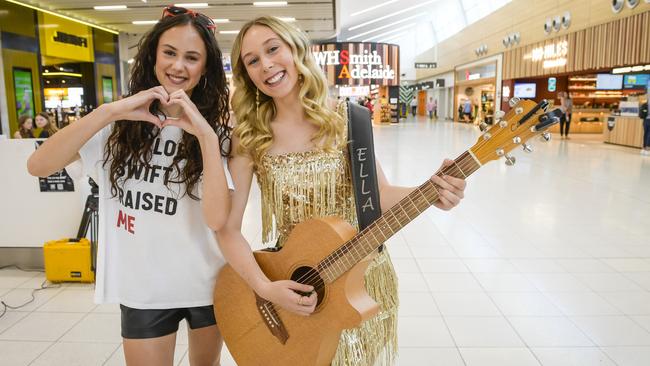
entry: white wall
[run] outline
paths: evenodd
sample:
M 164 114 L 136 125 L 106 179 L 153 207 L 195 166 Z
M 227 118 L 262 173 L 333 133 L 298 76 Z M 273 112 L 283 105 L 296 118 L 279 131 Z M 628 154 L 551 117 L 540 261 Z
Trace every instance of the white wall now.
M 7 100 L 5 90 L 6 92 L 6 87 L 4 77 L 4 69 L 2 57 L 0 56 L 0 110 L 0 123 L 2 126 L 2 133 L 7 136 L 10 136 L 9 118 Z M 2 54 L 2 44 L 0 39 L 0 55 Z
M 38 178 L 30 176 L 26 169 L 26 163 L 29 156 L 35 149 L 35 139 L 13 140 L 0 139 L 0 170 L 2 174 L 0 181 L 0 247 L 40 247 L 46 241 L 76 236 L 83 208 L 88 191 L 86 179 L 74 179 L 75 170 L 72 166 L 70 174 L 74 180 L 75 192 L 40 192 Z

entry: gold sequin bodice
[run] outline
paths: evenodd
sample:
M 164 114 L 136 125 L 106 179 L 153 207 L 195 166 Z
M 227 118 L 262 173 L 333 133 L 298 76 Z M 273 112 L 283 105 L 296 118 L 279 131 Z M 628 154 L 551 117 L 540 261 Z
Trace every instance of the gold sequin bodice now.
M 276 241 L 281 246 L 295 225 L 307 219 L 316 217 L 337 216 L 356 227 L 357 223 L 354 198 L 348 160 L 343 151 L 328 152 L 320 150 L 275 155 L 265 154 L 255 170 L 261 192 L 263 241 L 268 244 Z

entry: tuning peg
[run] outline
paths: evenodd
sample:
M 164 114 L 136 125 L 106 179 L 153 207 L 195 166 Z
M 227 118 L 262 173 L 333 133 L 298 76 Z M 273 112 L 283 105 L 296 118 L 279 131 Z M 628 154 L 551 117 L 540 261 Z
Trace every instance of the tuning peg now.
M 524 152 L 531 153 L 533 150 L 532 145 L 526 143 L 525 142 L 522 146 Z
M 479 129 L 483 132 L 487 130 L 488 126 L 485 122 L 481 122 L 479 125 Z
M 511 166 L 515 165 L 516 159 L 515 157 L 508 154 L 506 154 L 505 157 L 505 161 L 506 165 Z
M 549 103 L 548 102 L 544 104 L 543 104 L 542 108 L 545 113 L 548 112 L 549 107 Z
M 496 152 L 497 156 L 502 157 L 500 156 L 504 156 L 505 152 L 504 149 L 500 148 L 496 150 Z
M 522 107 L 518 107 L 515 109 L 515 113 L 518 115 L 522 113 L 523 113 L 523 109 Z
M 502 119 L 499 123 L 499 125 L 502 129 L 503 128 L 507 127 L 508 123 L 507 121 L 503 120 Z
M 505 112 L 500 110 L 500 111 L 495 112 L 494 117 L 498 120 L 502 119 L 505 115 Z
M 516 144 L 522 143 L 521 142 L 521 138 L 519 136 L 515 136 L 513 139 L 513 143 Z
M 484 140 L 488 140 L 492 137 L 490 133 L 485 133 L 484 135 L 483 133 L 483 138 Z
M 551 134 L 549 132 L 545 132 L 541 134 L 541 139 L 543 142 L 547 142 L 551 140 Z
M 516 97 L 514 97 L 509 100 L 509 105 L 512 109 L 513 108 L 520 102 L 520 98 Z

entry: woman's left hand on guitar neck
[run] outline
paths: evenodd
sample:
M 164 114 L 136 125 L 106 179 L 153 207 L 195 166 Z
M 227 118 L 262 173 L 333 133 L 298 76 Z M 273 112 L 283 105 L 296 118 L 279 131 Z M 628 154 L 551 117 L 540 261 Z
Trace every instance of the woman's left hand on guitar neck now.
M 466 187 L 466 180 L 447 175 L 440 177 L 436 175 L 445 168 L 454 164 L 454 160 L 445 159 L 440 168 L 430 179 L 437 186 L 439 194 L 439 200 L 433 204 L 437 208 L 447 211 L 457 206 L 464 197 L 464 191 Z M 378 161 L 377 164 L 377 174 L 380 193 L 380 197 L 382 212 L 392 207 L 414 190 L 417 187 L 408 187 L 394 186 L 389 183 Z

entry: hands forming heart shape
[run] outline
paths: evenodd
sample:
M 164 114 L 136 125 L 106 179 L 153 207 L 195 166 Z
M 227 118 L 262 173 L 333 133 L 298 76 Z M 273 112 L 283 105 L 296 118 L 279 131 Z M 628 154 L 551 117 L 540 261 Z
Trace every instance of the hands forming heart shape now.
M 114 109 L 117 115 L 117 120 L 147 121 L 162 129 L 167 126 L 176 126 L 193 135 L 200 137 L 214 132 L 212 128 L 201 114 L 189 97 L 182 89 L 169 93 L 161 86 L 157 86 L 150 89 L 142 91 L 127 98 L 115 102 Z M 182 112 L 180 116 L 176 117 L 170 117 L 160 113 L 156 116 L 150 112 L 151 104 L 156 100 L 161 107 L 170 107 L 175 105 L 179 106 Z

